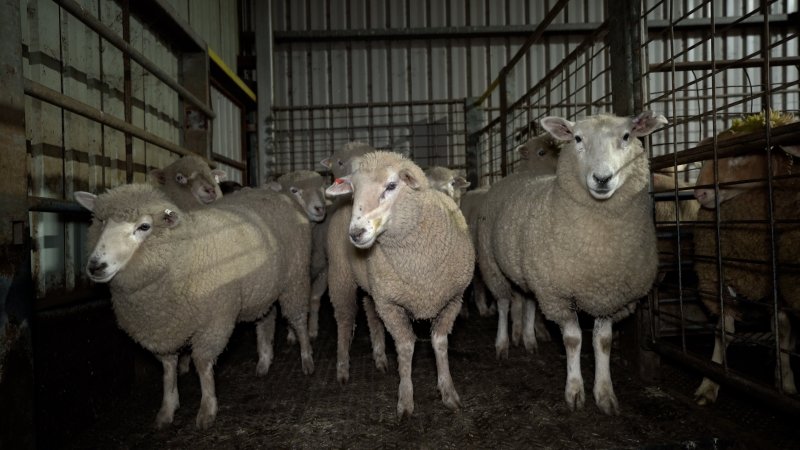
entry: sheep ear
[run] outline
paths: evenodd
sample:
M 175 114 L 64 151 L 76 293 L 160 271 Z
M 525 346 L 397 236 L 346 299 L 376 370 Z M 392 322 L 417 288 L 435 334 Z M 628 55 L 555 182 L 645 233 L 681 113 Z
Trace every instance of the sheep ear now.
M 399 178 L 406 184 L 410 187 L 415 190 L 419 189 L 420 183 L 411 171 L 407 169 L 402 169 L 399 174 Z
M 76 191 L 74 195 L 75 200 L 83 207 L 90 211 L 94 211 L 97 196 L 88 192 L 82 191 Z
M 333 197 L 348 194 L 353 192 L 352 183 L 350 177 L 343 177 L 335 180 L 331 186 L 327 188 L 325 192 L 327 196 Z
M 152 183 L 157 184 L 164 185 L 166 182 L 166 175 L 162 169 L 154 169 L 149 172 L 149 178 Z
M 519 154 L 521 158 L 526 159 L 530 159 L 530 149 L 524 144 L 517 146 L 515 150 Z
M 454 178 L 454 186 L 457 188 L 462 189 L 466 189 L 472 184 L 463 177 L 459 176 L 458 176 Z
M 549 132 L 554 137 L 557 139 L 567 141 L 574 139 L 573 128 L 575 123 L 559 117 L 550 116 L 541 119 L 541 124 L 545 130 Z
M 276 181 L 272 181 L 268 183 L 267 182 L 266 187 L 276 192 L 280 192 L 282 189 L 282 185 Z
M 167 228 L 172 228 L 179 224 L 180 220 L 180 215 L 175 211 L 166 208 L 162 214 L 162 221 Z
M 211 171 L 212 176 L 214 177 L 216 182 L 219 183 L 219 181 L 223 180 L 227 178 L 227 173 L 223 170 L 219 169 L 215 169 Z
M 663 125 L 667 125 L 668 121 L 663 115 L 656 115 L 651 111 L 644 111 L 632 120 L 631 134 L 638 137 L 648 135 Z
M 328 169 L 330 169 L 332 165 L 332 158 L 329 157 L 320 161 L 320 164 Z

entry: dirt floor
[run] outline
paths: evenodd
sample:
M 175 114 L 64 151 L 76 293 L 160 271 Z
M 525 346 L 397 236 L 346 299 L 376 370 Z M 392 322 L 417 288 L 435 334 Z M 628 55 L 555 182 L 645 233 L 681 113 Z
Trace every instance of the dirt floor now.
M 302 374 L 298 349 L 285 343 L 285 327 L 279 325 L 275 359 L 267 377 L 255 377 L 255 334 L 251 325 L 240 325 L 216 367 L 216 376 L 219 411 L 214 426 L 205 432 L 194 427 L 200 396 L 199 383 L 193 371 L 179 379 L 181 405 L 172 426 L 157 431 L 152 425 L 161 400 L 160 369 L 149 354 L 139 358 L 150 366 L 138 376 L 131 394 L 113 402 L 113 409 L 97 412 L 95 424 L 71 438 L 65 447 L 114 449 L 181 448 L 204 449 L 237 448 L 571 448 L 798 448 L 800 429 L 785 416 L 739 398 L 731 391 L 723 391 L 719 403 L 708 409 L 693 405 L 691 394 L 701 378 L 664 365 L 664 384 L 647 386 L 636 378 L 636 370 L 621 357 L 621 351 L 612 350 L 612 375 L 622 414 L 613 417 L 602 414 L 592 398 L 593 366 L 589 333 L 585 335 L 582 362 L 587 398 L 585 409 L 570 413 L 563 398 L 565 358 L 558 342 L 541 342 L 539 355 L 528 355 L 520 347 L 511 348 L 509 360 L 497 361 L 494 350 L 495 318 L 480 318 L 474 310 L 467 320 L 459 318 L 450 339 L 450 368 L 464 407 L 456 414 L 445 408 L 437 391 L 434 359 L 425 323 L 414 325 L 418 335 L 413 370 L 415 409 L 411 419 L 399 420 L 396 416 L 398 374 L 391 338 L 387 338 L 391 366 L 386 375 L 374 368 L 364 317 L 360 314 L 351 352 L 350 382 L 343 386 L 336 383 L 335 326 L 328 303 L 321 310 L 320 336 L 314 344 L 315 373 L 309 377 Z

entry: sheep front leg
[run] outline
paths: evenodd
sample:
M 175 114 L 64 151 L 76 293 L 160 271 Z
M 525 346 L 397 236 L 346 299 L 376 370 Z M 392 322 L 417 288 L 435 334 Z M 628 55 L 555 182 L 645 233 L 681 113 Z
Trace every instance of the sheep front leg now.
M 311 296 L 309 306 L 308 331 L 310 340 L 315 340 L 318 335 L 319 312 L 321 299 L 327 288 L 327 268 L 319 273 L 313 282 L 311 290 Z
M 268 373 L 274 355 L 273 348 L 273 344 L 277 313 L 276 308 L 273 306 L 265 317 L 256 322 L 256 332 L 257 342 L 258 362 L 256 370 L 257 376 L 263 376 Z
M 511 340 L 514 346 L 518 346 L 523 342 L 524 323 L 523 312 L 525 308 L 525 298 L 516 291 L 512 295 L 510 308 L 512 325 Z
M 609 415 L 619 415 L 618 402 L 614 392 L 610 371 L 610 353 L 612 341 L 612 322 L 610 319 L 596 318 L 593 331 L 593 345 L 595 360 L 595 372 L 594 395 L 596 403 L 603 412 Z
M 393 338 L 395 342 L 400 380 L 398 391 L 397 413 L 400 418 L 411 416 L 414 408 L 413 391 L 413 386 L 411 377 L 414 348 L 416 338 L 406 311 L 401 307 L 387 301 L 376 302 L 376 308 L 387 329 Z
M 193 354 L 193 360 L 199 376 L 201 391 L 201 400 L 196 419 L 196 426 L 201 429 L 207 429 L 213 424 L 218 410 L 217 399 L 215 391 L 215 386 L 213 364 L 215 358 Z
M 302 370 L 304 374 L 309 375 L 314 372 L 313 354 L 307 329 L 308 320 L 307 311 L 307 304 L 302 304 L 303 308 L 296 307 L 298 302 L 296 298 L 291 300 L 280 300 L 282 310 L 297 336 L 300 348 Z
M 497 299 L 498 325 L 496 340 L 495 345 L 497 359 L 508 359 L 508 354 L 509 341 L 508 338 L 508 317 L 510 301 L 508 298 Z
M 157 358 L 161 361 L 163 369 L 163 391 L 162 404 L 156 418 L 155 425 L 158 429 L 173 422 L 174 414 L 175 410 L 179 407 L 179 395 L 177 387 L 177 376 L 178 354 L 169 354 L 167 355 L 157 355 Z
M 376 311 L 373 299 L 369 295 L 363 297 L 363 303 L 369 329 L 373 352 L 373 357 L 376 367 L 380 372 L 385 373 L 388 369 L 388 361 L 385 349 L 385 331 L 383 323 L 380 319 Z
M 448 303 L 435 320 L 432 327 L 432 344 L 436 359 L 438 388 L 441 394 L 443 403 L 451 410 L 457 410 L 461 405 L 459 396 L 454 386 L 449 367 L 448 350 L 448 336 L 452 329 L 453 324 L 461 308 L 462 303 L 461 298 L 457 298 Z
M 727 315 L 720 317 L 715 336 L 715 343 L 712 355 L 712 363 L 722 364 L 723 356 L 727 346 L 730 342 L 730 336 L 726 336 L 735 332 L 734 317 Z M 695 392 L 694 395 L 696 403 L 702 406 L 711 404 L 715 402 L 717 398 L 720 385 L 708 378 L 703 378 L 701 384 Z M 721 334 L 726 333 L 725 345 L 723 346 Z
M 573 314 L 572 316 L 561 324 L 564 345 L 566 350 L 567 368 L 567 377 L 565 391 L 565 398 L 570 410 L 574 410 L 583 408 L 585 401 L 584 385 L 580 365 L 580 354 L 582 339 L 582 332 L 578 322 L 577 314 Z

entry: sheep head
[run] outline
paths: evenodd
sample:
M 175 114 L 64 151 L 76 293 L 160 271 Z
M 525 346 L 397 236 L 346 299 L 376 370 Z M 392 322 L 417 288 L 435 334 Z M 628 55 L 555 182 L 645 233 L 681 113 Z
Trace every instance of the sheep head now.
M 703 207 L 713 209 L 720 204 L 746 192 L 749 190 L 765 186 L 768 172 L 768 163 L 766 153 L 723 158 L 719 158 L 716 165 L 713 160 L 708 160 L 703 163 L 695 183 L 694 196 Z M 791 174 L 792 160 L 790 154 L 775 150 L 772 154 L 772 171 L 774 176 Z M 714 189 L 715 175 L 715 165 L 717 166 L 718 184 L 738 182 L 728 186 L 718 186 L 718 196 Z
M 469 187 L 471 183 L 451 169 L 437 166 L 426 169 L 425 174 L 431 188 L 447 195 L 458 205 L 460 204 L 460 199 L 463 192 Z
M 515 149 L 520 156 L 520 161 L 519 170 L 523 171 L 536 175 L 550 175 L 555 173 L 560 149 L 559 141 L 555 140 L 548 132 L 530 139 Z
M 269 187 L 276 191 L 287 193 L 296 200 L 306 213 L 310 221 L 315 222 L 321 222 L 325 219 L 326 213 L 325 195 L 323 186 L 325 182 L 322 176 L 316 172 L 304 170 L 287 173 L 281 176 L 275 181 L 269 183 Z
M 218 182 L 226 177 L 226 173 L 218 169 L 212 170 L 204 160 L 198 156 L 192 155 L 187 155 L 175 161 L 163 169 L 154 169 L 149 172 L 151 182 L 167 189 L 172 193 L 179 195 L 183 192 L 188 192 L 200 206 L 210 204 L 222 196 Z
M 86 273 L 92 281 L 100 283 L 108 282 L 126 266 L 143 242 L 158 228 L 171 228 L 178 225 L 182 213 L 160 193 L 150 186 L 140 185 L 124 185 L 97 196 L 91 193 L 79 191 L 74 194 L 76 201 L 88 210 L 93 212 L 93 220 L 88 234 L 97 238 L 89 257 L 86 268 Z
M 367 153 L 376 150 L 365 142 L 355 141 L 346 143 L 341 149 L 336 151 L 328 158 L 321 161 L 320 164 L 329 169 L 333 175 L 334 179 L 341 178 L 351 173 L 352 169 L 352 163 L 355 158 L 362 156 Z
M 350 176 L 336 179 L 333 185 L 325 192 L 330 196 L 344 195 L 352 192 L 354 197 L 353 208 L 349 229 L 350 240 L 356 247 L 364 249 L 372 246 L 376 240 L 391 224 L 393 205 L 411 192 L 429 188 L 428 181 L 421 169 L 409 159 L 393 152 L 377 151 L 365 155 L 354 162 L 354 171 Z
M 559 117 L 546 117 L 541 120 L 542 125 L 555 139 L 572 142 L 562 150 L 575 152 L 579 168 L 581 181 L 592 197 L 598 200 L 605 200 L 611 198 L 618 188 L 624 184 L 629 172 L 627 169 L 634 159 L 641 156 L 643 151 L 637 137 L 645 136 L 667 123 L 665 116 L 646 111 L 633 118 L 628 118 L 605 115 L 590 117 L 575 123 Z

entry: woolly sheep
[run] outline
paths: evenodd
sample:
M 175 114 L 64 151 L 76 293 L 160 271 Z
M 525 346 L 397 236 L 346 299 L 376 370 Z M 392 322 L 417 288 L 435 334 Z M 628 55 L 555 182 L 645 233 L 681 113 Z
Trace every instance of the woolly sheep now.
M 365 257 L 365 252 L 351 245 L 347 237 L 352 207 L 352 197 L 343 195 L 335 198 L 335 202 L 329 210 L 328 229 L 326 240 L 326 253 L 328 257 L 328 291 L 337 324 L 337 380 L 341 383 L 346 383 L 349 379 L 349 349 L 355 329 L 355 321 L 358 309 L 358 287 L 354 270 L 364 265 L 358 261 Z M 372 298 L 366 294 L 362 299 L 372 345 L 373 359 L 379 372 L 385 372 L 389 366 L 385 350 L 385 337 L 384 326 L 377 314 Z M 355 141 L 346 144 L 330 157 L 322 161 L 322 165 L 329 167 L 336 180 L 352 172 L 352 161 L 375 149 L 364 143 Z
M 308 221 L 285 196 L 262 190 L 242 191 L 212 207 L 186 213 L 153 186 L 133 184 L 118 187 L 98 196 L 84 192 L 75 192 L 76 201 L 93 212 L 93 223 L 89 230 L 90 255 L 86 268 L 89 278 L 98 283 L 110 283 L 112 303 L 119 326 L 161 361 L 164 371 L 163 401 L 155 421 L 158 427 L 171 423 L 179 402 L 176 374 L 179 350 L 188 343 L 200 380 L 202 396 L 196 420 L 197 427 L 206 428 L 213 424 L 217 411 L 213 366 L 238 321 L 256 321 L 258 357 L 257 375 L 266 375 L 271 363 L 275 318 L 274 301 L 279 301 L 283 313 L 295 329 L 300 340 L 302 368 L 307 375 L 314 371 L 313 359 L 306 329 L 307 300 L 309 291 L 308 260 L 310 254 Z
M 457 172 L 445 167 L 435 166 L 425 170 L 425 174 L 431 187 L 432 188 L 447 195 L 454 200 L 457 205 L 460 205 L 462 194 L 471 184 L 463 176 L 459 176 Z
M 698 221 L 712 225 L 697 226 L 694 233 L 695 255 L 695 267 L 702 301 L 712 314 L 719 317 L 717 331 L 730 336 L 735 332 L 735 320 L 753 319 L 761 315 L 756 309 L 739 299 L 771 302 L 773 289 L 771 264 L 749 264 L 740 261 L 754 260 L 770 262 L 770 230 L 767 224 L 742 225 L 741 221 L 764 220 L 769 218 L 768 192 L 765 181 L 755 181 L 748 183 L 734 183 L 743 180 L 766 180 L 769 166 L 774 177 L 791 175 L 794 161 L 791 155 L 775 148 L 768 159 L 766 153 L 723 158 L 718 159 L 716 167 L 713 160 L 704 162 L 696 183 L 695 196 L 703 206 L 698 215 Z M 800 306 L 800 273 L 790 266 L 800 263 L 800 232 L 793 226 L 779 221 L 800 219 L 800 180 L 791 177 L 774 179 L 772 186 L 772 202 L 777 251 L 779 307 L 777 320 L 780 350 L 780 365 L 776 372 L 776 382 L 787 395 L 797 392 L 788 352 L 793 351 L 795 339 L 790 320 L 783 308 L 787 306 L 796 312 Z M 705 377 L 693 396 L 699 405 L 705 405 L 716 402 L 720 385 Z M 724 263 L 724 290 L 720 296 L 718 271 L 715 263 L 717 255 L 716 213 L 720 216 L 721 229 L 719 237 Z M 711 361 L 721 364 L 730 337 L 723 343 L 721 335 L 717 333 Z M 714 171 L 717 175 L 719 196 L 714 195 Z M 721 134 L 723 140 L 734 134 L 727 131 Z M 720 298 L 724 299 L 724 315 L 720 306 Z
M 326 208 L 324 189 L 326 183 L 323 177 L 317 172 L 306 170 L 299 170 L 282 175 L 275 181 L 268 184 L 271 189 L 284 193 L 292 197 L 301 207 L 311 223 L 312 233 L 312 251 L 310 273 L 312 282 L 311 295 L 309 302 L 309 313 L 308 328 L 309 336 L 312 340 L 316 338 L 318 333 L 318 318 L 321 298 L 327 288 L 327 258 L 325 252 L 325 240 L 327 235 Z M 297 339 L 290 327 L 288 340 L 293 342 Z
M 594 396 L 599 409 L 608 414 L 618 414 L 618 403 L 612 387 L 609 364 L 613 322 L 632 313 L 637 300 L 648 293 L 655 278 L 658 260 L 648 187 L 649 181 L 648 159 L 637 137 L 647 135 L 667 121 L 663 116 L 647 111 L 634 118 L 600 115 L 573 122 L 557 117 L 547 117 L 541 120 L 543 127 L 558 140 L 567 141 L 559 156 L 556 176 L 523 177 L 514 192 L 508 192 L 492 229 L 484 229 L 485 222 L 480 222 L 479 239 L 489 238 L 492 245 L 482 246 L 479 255 L 480 268 L 485 280 L 498 302 L 519 294 L 518 290 L 534 293 L 545 316 L 560 325 L 567 354 L 567 375 L 564 397 L 570 409 L 583 408 L 585 398 L 580 363 L 581 331 L 576 313 L 582 310 L 595 318 L 593 341 L 595 356 L 595 375 Z
M 151 183 L 163 191 L 181 210 L 186 212 L 203 207 L 217 200 L 223 195 L 218 182 L 226 177 L 226 173 L 218 169 L 212 170 L 203 158 L 197 155 L 186 155 L 176 160 L 164 168 L 151 170 L 149 174 Z
M 555 173 L 558 157 L 562 145 L 547 132 L 541 135 L 535 136 L 516 148 L 517 153 L 520 155 L 517 172 L 531 172 L 535 175 L 550 175 Z
M 366 251 L 365 257 L 353 261 L 357 284 L 373 296 L 377 311 L 394 340 L 398 356 L 399 384 L 397 410 L 399 417 L 411 415 L 414 407 L 411 369 L 415 338 L 411 320 L 432 319 L 432 344 L 436 357 L 439 391 L 447 408 L 458 409 L 460 400 L 452 381 L 447 354 L 448 337 L 461 306 L 462 293 L 471 279 L 474 263 L 474 254 L 465 220 L 452 199 L 430 187 L 421 169 L 409 159 L 395 153 L 378 151 L 370 153 L 358 159 L 350 176 L 336 181 L 326 192 L 330 195 L 340 195 L 352 192 L 354 196 L 348 236 L 353 245 Z

